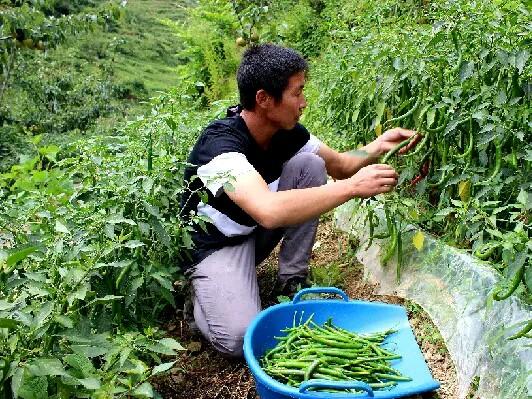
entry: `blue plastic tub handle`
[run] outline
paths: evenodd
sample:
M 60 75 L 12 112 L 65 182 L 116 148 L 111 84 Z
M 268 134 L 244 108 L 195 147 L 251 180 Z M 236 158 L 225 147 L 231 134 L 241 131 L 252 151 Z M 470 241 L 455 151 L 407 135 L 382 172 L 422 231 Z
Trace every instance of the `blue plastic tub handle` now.
M 304 295 L 314 293 L 325 293 L 336 294 L 340 296 L 347 302 L 349 302 L 349 298 L 345 292 L 335 287 L 316 287 L 312 288 L 306 288 L 299 291 L 294 297 L 292 303 L 295 304 L 301 301 L 301 297 Z
M 361 395 L 357 394 L 349 395 L 342 395 L 337 397 L 346 398 L 359 398 L 374 397 L 374 393 L 371 387 L 367 384 L 363 382 L 359 381 L 352 381 L 340 382 L 336 381 L 313 379 L 315 380 L 309 380 L 304 382 L 300 385 L 299 392 L 304 393 L 310 388 L 321 388 L 344 389 L 357 389 L 365 391 L 368 395 Z

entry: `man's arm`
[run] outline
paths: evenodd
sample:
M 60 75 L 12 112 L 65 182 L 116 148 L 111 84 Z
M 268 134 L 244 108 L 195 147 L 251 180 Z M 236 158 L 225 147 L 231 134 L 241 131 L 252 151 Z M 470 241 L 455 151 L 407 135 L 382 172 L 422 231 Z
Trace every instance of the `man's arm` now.
M 263 227 L 270 229 L 298 224 L 317 217 L 354 197 L 364 198 L 391 191 L 397 182 L 397 173 L 387 165 L 374 164 L 363 168 L 355 175 L 347 179 L 329 183 L 324 186 L 275 192 L 270 191 L 266 183 L 256 171 L 251 171 L 238 177 L 232 185 L 232 189 L 224 190 L 229 197 L 233 201 Z
M 321 143 L 317 154 L 325 161 L 327 173 L 335 179 L 344 179 L 354 175 L 359 170 L 363 167 L 374 163 L 383 155 L 401 142 L 409 138 L 416 133 L 413 131 L 400 128 L 394 128 L 384 133 L 372 142 L 356 151 L 352 151 L 340 153 L 332 149 L 323 143 Z M 399 153 L 404 153 L 408 151 L 417 144 L 418 139 L 416 138 L 407 146 L 402 149 Z

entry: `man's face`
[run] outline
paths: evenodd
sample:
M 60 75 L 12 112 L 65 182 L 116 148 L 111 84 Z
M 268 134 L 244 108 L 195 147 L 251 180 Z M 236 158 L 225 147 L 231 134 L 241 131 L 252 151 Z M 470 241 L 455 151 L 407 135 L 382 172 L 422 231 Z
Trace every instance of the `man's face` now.
M 303 71 L 292 75 L 289 79 L 287 88 L 283 92 L 282 98 L 280 102 L 273 101 L 268 113 L 269 120 L 278 125 L 279 129 L 292 129 L 299 120 L 302 114 L 303 110 L 307 105 L 303 91 L 305 82 L 305 74 Z

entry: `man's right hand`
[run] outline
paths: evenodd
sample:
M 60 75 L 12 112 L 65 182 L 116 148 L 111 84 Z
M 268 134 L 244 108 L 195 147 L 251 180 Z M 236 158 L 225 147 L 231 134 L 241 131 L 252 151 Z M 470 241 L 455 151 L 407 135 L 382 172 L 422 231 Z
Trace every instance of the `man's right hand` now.
M 353 188 L 354 194 L 355 197 L 364 198 L 368 198 L 381 193 L 390 192 L 397 185 L 398 175 L 394 169 L 388 165 L 384 164 L 373 164 L 361 168 L 358 172 L 348 179 Z

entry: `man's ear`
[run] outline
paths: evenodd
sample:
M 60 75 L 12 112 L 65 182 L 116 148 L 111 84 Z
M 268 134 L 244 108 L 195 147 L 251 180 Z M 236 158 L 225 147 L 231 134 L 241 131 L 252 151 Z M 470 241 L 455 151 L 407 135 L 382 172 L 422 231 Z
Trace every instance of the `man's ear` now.
M 261 89 L 257 91 L 256 96 L 256 105 L 261 108 L 268 108 L 270 105 L 272 100 L 273 100 L 272 96 L 262 89 Z

